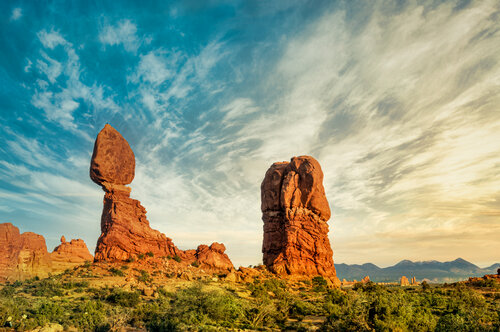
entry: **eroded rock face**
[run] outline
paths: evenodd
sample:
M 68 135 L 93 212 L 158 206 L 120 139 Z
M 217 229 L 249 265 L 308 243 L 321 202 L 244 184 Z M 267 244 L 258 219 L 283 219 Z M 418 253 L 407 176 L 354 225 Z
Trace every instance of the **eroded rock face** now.
M 8 279 L 25 279 L 33 276 L 46 277 L 51 272 L 52 268 L 50 257 L 46 246 L 45 239 L 40 235 L 31 232 L 27 232 L 20 234 L 19 229 L 10 223 L 4 223 L 0 225 L 0 275 Z
M 85 243 L 82 239 L 73 239 L 68 243 L 63 235 L 61 238 L 61 244 L 55 248 L 53 252 L 50 255 L 52 262 L 53 269 L 61 271 L 77 266 L 82 265 L 87 261 L 92 262 L 94 258 L 90 253 Z
M 0 224 L 0 276 L 4 279 L 13 280 L 29 278 L 34 276 L 45 277 L 52 271 L 52 266 L 49 253 L 48 253 L 45 240 L 42 236 L 31 232 L 27 232 L 20 234 L 19 229 L 10 223 Z
M 261 209 L 263 213 L 264 229 L 263 254 L 263 261 L 269 270 L 277 274 L 300 275 L 312 276 L 317 275 L 328 277 L 336 284 L 340 283 L 337 277 L 332 258 L 333 254 L 328 237 L 328 222 L 331 213 L 323 185 L 323 174 L 319 163 L 313 158 L 309 156 L 293 157 L 290 162 L 281 162 L 275 163 L 269 168 L 261 185 Z
M 150 252 L 159 257 L 181 255 L 180 251 L 176 248 L 171 239 L 167 237 L 162 233 L 151 228 L 146 217 L 146 210 L 138 200 L 130 199 L 128 191 L 117 190 L 115 189 L 105 193 L 103 211 L 101 219 L 101 235 L 98 240 L 96 248 L 95 257 L 95 261 L 118 260 L 126 260 L 133 257 Z
M 205 245 L 199 246 L 197 250 L 179 250 L 170 239 L 160 232 L 151 228 L 146 216 L 146 210 L 138 200 L 130 198 L 130 188 L 125 185 L 130 183 L 134 178 L 135 157 L 126 140 L 113 128 L 108 123 L 97 136 L 90 168 L 90 178 L 102 187 L 105 192 L 103 210 L 101 220 L 101 234 L 98 240 L 95 253 L 95 261 L 123 261 L 144 254 L 152 253 L 156 257 L 169 257 L 179 256 L 183 262 L 190 263 L 197 261 L 206 269 L 221 270 L 232 270 L 233 266 L 227 255 L 223 244 L 214 243 L 209 247 Z
M 66 242 L 64 236 L 61 239 L 61 245 L 55 248 L 54 252 L 50 253 L 47 250 L 46 242 L 43 236 L 31 232 L 27 232 L 20 234 L 19 229 L 10 223 L 0 224 L 0 280 L 21 280 L 37 276 L 42 278 L 46 277 L 51 273 L 60 273 L 67 269 L 78 265 L 82 265 L 86 260 L 92 260 L 93 256 L 89 252 L 86 245 L 83 240 L 72 240 L 70 243 Z

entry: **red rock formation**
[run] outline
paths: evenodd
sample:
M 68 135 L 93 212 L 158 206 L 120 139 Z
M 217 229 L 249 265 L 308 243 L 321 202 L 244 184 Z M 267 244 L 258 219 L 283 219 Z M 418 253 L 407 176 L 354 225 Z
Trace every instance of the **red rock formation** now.
M 366 283 L 370 282 L 370 280 L 369 276 L 365 276 L 361 281 L 362 283 Z
M 65 238 L 63 235 L 61 238 L 61 244 L 55 248 L 53 252 L 50 255 L 52 262 L 53 270 L 63 271 L 69 268 L 72 268 L 83 264 L 87 261 L 93 261 L 93 257 L 90 253 L 85 243 L 82 239 L 73 239 L 69 242 L 66 242 Z
M 410 284 L 407 277 L 406 276 L 402 276 L 400 280 L 400 286 L 409 286 Z
M 18 228 L 9 223 L 4 223 L 0 225 L 0 280 L 4 279 L 13 280 L 30 278 L 35 276 L 42 277 L 46 277 L 51 273 L 58 273 L 63 271 L 68 268 L 83 264 L 87 260 L 93 260 L 83 240 L 72 240 L 70 243 L 66 242 L 64 236 L 61 239 L 61 245 L 55 248 L 54 253 L 48 253 L 45 240 L 43 236 L 30 232 L 20 233 Z
M 90 176 L 93 181 L 101 186 L 105 192 L 104 205 L 101 220 L 101 234 L 98 240 L 95 253 L 95 261 L 122 261 L 142 254 L 151 253 L 156 257 L 171 256 L 178 256 L 185 262 L 190 263 L 197 261 L 206 268 L 220 270 L 229 270 L 233 269 L 232 263 L 224 252 L 225 248 L 223 244 L 214 243 L 210 247 L 202 245 L 196 250 L 183 251 L 178 249 L 171 240 L 162 233 L 151 228 L 146 217 L 146 210 L 139 201 L 129 197 L 131 189 L 125 185 L 131 183 L 134 177 L 135 157 L 127 141 L 113 128 L 107 123 L 97 137 L 91 162 L 90 171 Z
M 52 268 L 49 252 L 48 254 L 45 240 L 42 236 L 31 232 L 27 232 L 20 234 L 19 229 L 10 223 L 4 223 L 0 225 L 0 278 L 12 280 L 29 278 L 34 276 L 45 277 L 51 272 Z
M 330 278 L 335 284 L 340 285 L 333 263 L 333 256 L 328 237 L 328 221 L 331 214 L 323 186 L 323 174 L 319 163 L 313 158 L 309 156 L 293 157 L 290 163 L 286 162 L 275 163 L 269 168 L 261 185 L 261 209 L 263 213 L 264 228 L 263 253 L 263 260 L 268 269 L 276 274 L 301 275 L 311 276 L 320 275 Z
M 102 186 L 106 192 L 106 184 L 123 185 L 130 184 L 134 178 L 135 174 L 135 156 L 127 141 L 121 136 L 122 135 L 107 123 L 96 138 L 90 168 L 90 176 L 93 181 Z
M 196 251 L 196 261 L 198 261 L 204 269 L 213 270 L 223 270 L 232 271 L 234 268 L 232 263 L 229 258 L 225 252 L 226 249 L 224 245 L 220 243 L 214 242 L 210 246 L 204 245 L 199 245 Z

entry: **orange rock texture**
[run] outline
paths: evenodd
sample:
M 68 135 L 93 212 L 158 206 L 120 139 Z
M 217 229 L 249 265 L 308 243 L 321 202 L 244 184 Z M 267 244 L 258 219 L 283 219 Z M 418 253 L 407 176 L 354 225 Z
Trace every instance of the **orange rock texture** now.
M 61 244 L 55 248 L 53 252 L 50 255 L 52 263 L 53 269 L 61 271 L 81 265 L 88 261 L 92 262 L 94 258 L 90 253 L 85 243 L 82 239 L 73 239 L 69 242 L 66 242 L 65 238 L 63 235 L 61 238 Z
M 46 277 L 52 270 L 50 255 L 47 250 L 45 239 L 40 235 L 31 232 L 27 232 L 20 234 L 19 229 L 10 223 L 4 223 L 0 225 L 0 276 L 4 279 L 13 280 L 29 278 L 33 276 Z
M 407 277 L 406 276 L 402 276 L 400 280 L 400 286 L 409 286 L 410 284 Z
M 264 223 L 263 256 L 263 261 L 269 270 L 279 275 L 301 275 L 310 276 L 319 275 L 330 278 L 335 284 L 339 285 L 333 261 L 333 254 L 328 237 L 329 228 L 327 222 L 330 218 L 331 213 L 323 185 L 323 173 L 317 160 L 309 156 L 293 157 L 290 162 L 276 162 L 268 170 L 261 185 L 261 209 L 263 214 L 262 218 Z
M 128 143 L 117 130 L 107 123 L 96 138 L 90 168 L 90 176 L 93 181 L 101 186 L 105 192 L 103 210 L 101 220 L 101 234 L 98 240 L 95 253 L 95 261 L 123 261 L 144 254 L 151 254 L 158 257 L 169 256 L 173 257 L 178 256 L 184 261 L 189 262 L 197 261 L 208 268 L 232 270 L 233 265 L 225 253 L 225 246 L 215 243 L 210 246 L 201 246 L 196 250 L 183 251 L 178 249 L 171 240 L 162 233 L 151 228 L 146 216 L 146 210 L 138 200 L 130 198 L 131 189 L 125 185 L 132 182 L 135 172 L 135 157 Z
M 51 273 L 58 273 L 63 271 L 68 268 L 83 264 L 87 260 L 93 260 L 83 240 L 73 240 L 69 243 L 65 242 L 56 248 L 52 254 L 48 252 L 45 240 L 43 236 L 30 232 L 20 233 L 18 228 L 10 223 L 2 223 L 0 226 L 0 280 L 20 280 L 36 276 L 41 277 L 46 277 Z

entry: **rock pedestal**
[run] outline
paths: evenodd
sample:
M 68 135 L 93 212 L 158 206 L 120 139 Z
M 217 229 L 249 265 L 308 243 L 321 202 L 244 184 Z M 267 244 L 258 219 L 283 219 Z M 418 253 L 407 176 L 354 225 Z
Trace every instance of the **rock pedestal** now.
M 330 244 L 328 237 L 328 221 L 331 214 L 323 186 L 323 174 L 319 163 L 313 158 L 309 156 L 293 157 L 290 162 L 276 162 L 269 168 L 261 185 L 261 208 L 263 215 L 264 228 L 263 253 L 263 262 L 271 272 L 282 275 L 301 275 L 310 276 L 319 275 L 330 278 L 336 285 L 340 284 L 335 271 Z

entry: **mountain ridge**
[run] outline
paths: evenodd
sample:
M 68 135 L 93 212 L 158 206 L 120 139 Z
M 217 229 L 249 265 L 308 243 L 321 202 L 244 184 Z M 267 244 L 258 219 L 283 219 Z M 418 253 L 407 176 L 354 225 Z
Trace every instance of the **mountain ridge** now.
M 426 279 L 434 283 L 452 282 L 464 280 L 470 277 L 478 277 L 487 274 L 492 274 L 496 273 L 496 269 L 500 267 L 500 263 L 496 263 L 484 268 L 481 268 L 474 264 L 462 258 L 458 258 L 451 261 L 440 262 L 435 260 L 421 261 L 402 260 L 394 265 L 382 268 L 372 263 L 354 264 L 339 263 L 335 264 L 339 279 L 354 280 L 360 280 L 367 275 L 370 276 L 370 280 L 377 282 L 397 282 L 403 275 L 409 278 L 414 276 L 419 281 Z

